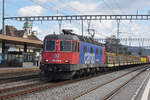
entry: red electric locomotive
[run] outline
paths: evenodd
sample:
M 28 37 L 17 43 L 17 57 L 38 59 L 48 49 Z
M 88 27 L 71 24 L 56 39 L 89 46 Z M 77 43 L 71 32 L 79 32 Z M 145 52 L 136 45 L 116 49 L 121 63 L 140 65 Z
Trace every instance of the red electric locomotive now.
M 50 79 L 70 79 L 74 77 L 75 75 L 80 74 L 86 73 L 91 71 L 95 72 L 94 71 L 101 68 L 98 67 L 103 67 L 103 66 L 105 62 L 105 57 L 104 52 L 105 48 L 99 45 L 98 44 L 98 43 L 91 40 L 87 38 L 80 37 L 68 31 L 63 30 L 64 34 L 60 34 L 58 35 L 54 34 L 50 35 L 47 35 L 44 40 L 44 44 L 42 56 L 42 59 L 40 67 L 41 73 L 45 76 Z

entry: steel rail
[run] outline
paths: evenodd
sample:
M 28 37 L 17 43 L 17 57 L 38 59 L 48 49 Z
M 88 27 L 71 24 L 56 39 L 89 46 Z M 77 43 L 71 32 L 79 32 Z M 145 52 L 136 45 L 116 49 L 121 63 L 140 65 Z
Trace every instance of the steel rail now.
M 0 100 L 9 99 L 13 97 L 17 97 L 18 96 L 32 93 L 37 92 L 48 89 L 54 87 L 65 85 L 77 82 L 79 81 L 88 79 L 102 75 L 109 74 L 109 73 L 113 73 L 115 71 L 110 71 L 112 72 L 105 72 L 91 76 L 79 78 L 77 79 L 69 80 L 65 81 L 52 84 L 48 84 L 43 86 L 36 87 L 28 89 L 22 90 L 18 92 L 14 91 L 16 92 L 10 93 L 9 93 L 5 95 L 0 96 Z
M 88 93 L 90 93 L 90 92 L 95 90 L 108 84 L 112 82 L 125 76 L 138 70 L 142 68 L 137 68 L 139 69 L 136 69 L 130 72 L 126 73 L 111 80 L 102 84 L 92 87 L 86 90 L 84 90 L 79 93 L 66 98 L 63 100 L 73 100 L 78 98 Z M 112 94 L 118 90 L 113 90 L 115 91 L 102 99 L 105 100 L 112 95 L 114 95 Z M 142 71 L 143 71 L 143 70 L 142 69 Z M 126 84 L 127 84 L 127 83 L 126 82 Z
M 32 75 L 30 74 L 31 75 L 26 75 L 13 77 L 0 79 L 0 84 L 8 83 L 13 82 L 19 81 L 22 80 L 27 80 L 28 79 L 37 78 L 41 76 L 37 74 Z
M 145 71 L 143 70 L 137 74 L 123 84 L 118 87 L 115 89 L 110 93 L 105 96 L 104 96 L 102 100 L 106 100 L 110 98 L 114 95 L 122 88 L 125 86 L 132 80 L 138 76 L 143 72 Z
M 40 85 L 47 84 L 47 82 L 36 82 L 38 83 L 33 83 L 25 85 L 18 86 L 9 88 L 0 89 L 0 94 L 6 92 L 14 91 L 19 89 L 23 89 L 26 88 Z
M 0 96 L 0 100 L 9 99 L 13 97 L 19 96 L 22 95 L 31 93 L 40 91 L 54 87 L 60 86 L 72 83 L 77 82 L 83 80 L 85 80 L 91 78 L 96 77 L 100 75 L 104 75 L 109 73 L 113 73 L 111 72 L 103 72 L 105 73 L 101 73 L 96 75 L 85 77 L 80 78 L 76 79 L 70 80 L 65 81 L 52 84 L 50 84 L 42 86 L 37 87 L 24 90 L 23 91 L 15 92 L 9 94 L 9 93 L 5 95 Z M 6 90 L 1 90 L 4 91 L 8 91 Z M 19 88 L 22 89 L 22 88 L 23 87 Z M 45 84 L 44 82 L 43 84 Z M 16 88 L 18 88 L 17 86 Z

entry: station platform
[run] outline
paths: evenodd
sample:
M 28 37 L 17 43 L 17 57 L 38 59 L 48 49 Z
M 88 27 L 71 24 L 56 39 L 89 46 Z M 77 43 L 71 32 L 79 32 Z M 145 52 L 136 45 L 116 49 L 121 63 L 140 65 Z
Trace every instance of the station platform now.
M 139 96 L 138 100 L 150 100 L 150 69 L 146 70 L 148 71 L 147 77 L 145 78 L 141 84 L 142 87 L 141 87 L 140 91 L 142 92 L 139 92 L 138 98 Z M 142 85 L 143 85 L 144 86 L 142 86 Z

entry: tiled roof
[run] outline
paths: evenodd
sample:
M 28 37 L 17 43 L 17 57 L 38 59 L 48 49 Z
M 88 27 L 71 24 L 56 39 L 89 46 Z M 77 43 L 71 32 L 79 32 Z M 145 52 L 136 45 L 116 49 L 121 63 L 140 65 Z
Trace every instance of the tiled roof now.
M 10 36 L 19 37 L 23 38 L 23 36 L 25 32 L 24 30 L 18 30 L 13 26 L 6 25 L 6 35 Z M 42 41 L 40 39 L 33 34 L 31 35 L 30 35 L 26 38 L 31 40 L 35 40 Z M 2 30 L 0 30 L 0 34 L 2 34 Z

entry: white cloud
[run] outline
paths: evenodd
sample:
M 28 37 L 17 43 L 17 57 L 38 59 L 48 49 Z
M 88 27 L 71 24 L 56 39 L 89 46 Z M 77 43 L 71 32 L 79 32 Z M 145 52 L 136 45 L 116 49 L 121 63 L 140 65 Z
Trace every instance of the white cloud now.
M 114 11 L 116 15 L 117 14 L 122 14 L 126 13 L 127 14 L 132 14 L 130 13 L 135 14 L 137 10 L 140 10 L 149 9 L 150 3 L 150 1 L 148 0 L 104 0 L 104 1 L 99 7 L 101 10 L 101 7 L 106 6 L 104 7 L 108 7 L 107 8 L 110 12 Z M 116 12 L 118 9 L 119 13 Z M 109 5 L 110 8 L 108 8 Z M 125 13 L 122 13 L 123 12 Z
M 44 8 L 43 8 L 40 6 L 25 6 L 27 7 L 20 8 L 17 12 L 18 15 L 21 16 L 36 16 L 40 15 L 44 12 Z
M 44 3 L 53 2 L 57 2 L 59 0 L 31 0 L 31 1 L 39 3 Z
M 55 26 L 51 26 L 51 28 L 41 29 L 41 27 L 37 26 L 33 26 L 32 31 L 35 31 L 35 35 L 41 40 L 43 40 L 46 35 L 55 33 L 58 34 L 59 34 L 58 26 L 56 25 L 54 25 L 54 22 L 53 25 Z M 47 27 L 48 27 L 48 26 L 47 25 Z
M 91 14 L 96 12 L 100 10 L 96 8 L 99 6 L 100 2 L 96 3 L 88 1 L 84 2 L 79 0 L 71 0 L 71 1 L 61 4 L 61 7 L 64 9 L 68 10 L 68 9 L 72 11 L 72 12 L 76 12 L 78 14 Z
M 133 14 L 133 11 L 136 12 L 136 10 L 142 9 L 146 7 L 150 6 L 150 1 L 146 0 L 102 0 L 98 1 L 86 0 L 31 0 L 34 2 L 41 3 L 45 3 L 47 5 L 51 5 L 55 7 L 57 6 L 57 8 L 61 9 L 61 13 L 63 11 L 68 11 L 68 10 L 74 12 L 78 13 L 79 14 L 83 13 L 86 14 L 119 14 L 125 11 L 126 12 L 132 12 Z M 68 13 L 69 14 L 71 12 L 68 12 Z M 78 12 L 79 10 L 80 12 Z M 75 10 L 76 8 L 76 11 Z
M 32 32 L 33 31 L 37 32 L 37 34 L 42 32 L 39 26 L 33 26 L 32 28 Z
M 34 30 L 34 35 L 35 35 L 41 40 L 43 40 L 44 37 L 42 33 L 44 31 L 42 30 L 41 30 L 39 26 L 33 26 L 32 29 L 33 32 Z
M 150 1 L 146 0 L 103 0 L 105 1 L 101 0 L 99 2 L 95 2 L 91 0 L 65 0 L 61 1 L 57 0 L 32 0 L 32 1 L 45 4 L 46 6 L 44 7 L 48 7 L 48 5 L 50 5 L 54 7 L 56 7 L 56 9 L 61 9 L 60 12 L 62 11 L 66 11 L 68 15 L 73 13 L 78 14 L 89 14 L 87 15 L 93 14 L 125 14 L 123 13 L 124 11 L 128 13 L 124 13 L 127 14 L 133 14 L 133 10 L 135 14 L 137 9 L 149 9 L 150 3 Z M 109 36 L 113 34 L 116 35 L 117 29 L 116 21 L 104 21 L 102 20 L 100 24 L 100 21 L 92 21 L 91 24 L 91 28 L 93 28 L 95 29 L 97 33 L 101 33 L 100 34 L 96 34 L 96 37 L 102 38 L 106 36 Z M 132 24 L 128 21 L 121 21 L 120 26 L 120 32 L 126 32 L 131 33 L 129 32 L 136 33 L 146 33 L 150 32 L 150 28 L 146 25 L 140 24 L 137 22 L 132 22 Z M 43 8 L 39 6 L 33 7 L 35 8 L 28 6 L 30 7 L 25 7 L 18 10 L 18 14 L 22 16 L 35 15 L 41 15 L 44 11 L 44 9 Z M 45 30 L 43 30 L 38 27 L 34 28 L 40 32 L 38 33 L 43 33 L 42 35 L 37 35 L 41 38 L 42 37 L 43 39 L 44 35 L 43 34 L 52 34 L 53 32 L 58 33 L 60 33 L 59 32 L 58 23 L 57 25 L 53 25 L 49 26 L 52 28 Z M 80 33 L 81 35 L 81 28 L 75 21 L 73 24 L 63 23 L 62 26 L 62 30 L 63 28 L 68 29 L 73 29 L 76 33 Z M 127 38 L 130 36 L 134 37 L 133 36 L 128 34 L 120 34 L 121 38 Z M 86 32 L 87 28 L 87 24 L 88 23 L 84 22 L 84 33 L 88 33 Z M 130 23 L 132 28 L 130 30 Z M 143 36 L 148 36 L 150 37 L 149 35 L 145 35 Z M 51 5 L 53 4 L 57 6 L 55 6 Z M 137 35 L 139 36 L 139 34 L 136 34 Z M 50 12 L 52 10 L 51 8 Z
M 49 0 L 32 0 L 30 1 L 42 3 L 45 3 Z
M 89 2 L 82 3 L 79 1 L 73 1 L 69 3 L 70 5 L 71 6 L 75 9 L 79 10 L 77 11 L 86 12 L 84 11 L 92 12 L 90 11 L 96 10 L 97 5 L 92 3 L 87 3 Z

